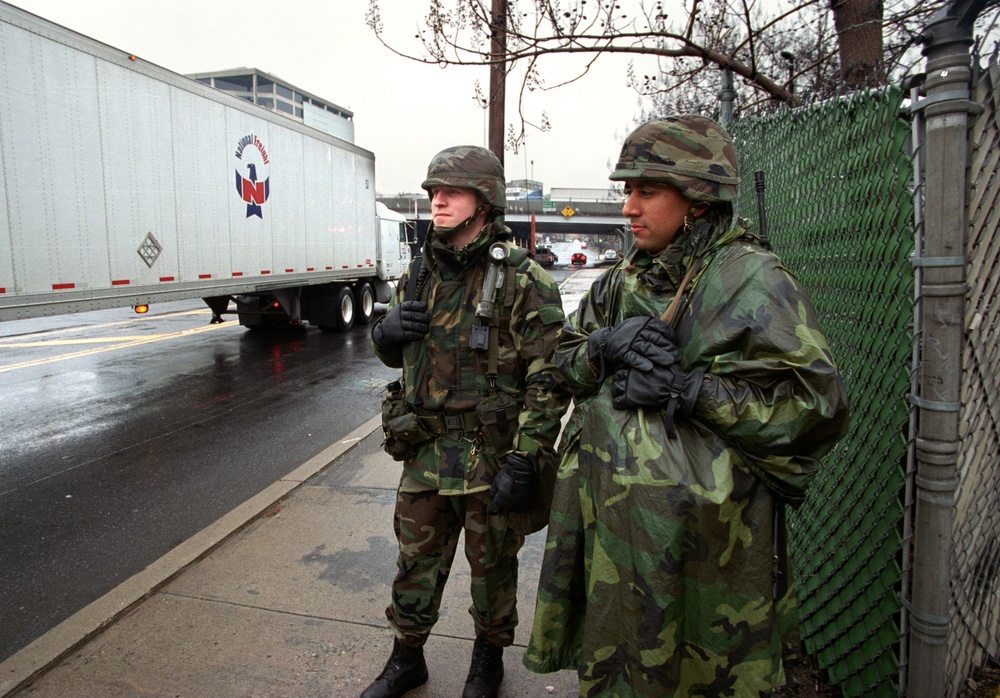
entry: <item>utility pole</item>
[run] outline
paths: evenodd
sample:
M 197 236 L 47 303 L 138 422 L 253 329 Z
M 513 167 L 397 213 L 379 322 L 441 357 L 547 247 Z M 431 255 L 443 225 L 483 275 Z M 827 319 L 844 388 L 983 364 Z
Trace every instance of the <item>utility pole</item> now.
M 491 53 L 489 104 L 489 148 L 504 164 L 505 81 L 506 75 L 506 34 L 507 0 L 492 0 Z

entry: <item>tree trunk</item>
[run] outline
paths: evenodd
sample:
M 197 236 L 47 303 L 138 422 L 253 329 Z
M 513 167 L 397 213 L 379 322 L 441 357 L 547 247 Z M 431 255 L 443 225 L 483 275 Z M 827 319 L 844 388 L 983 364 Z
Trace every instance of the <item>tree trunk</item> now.
M 854 89 L 884 85 L 887 79 L 883 61 L 883 39 L 882 34 L 884 11 L 883 0 L 830 0 L 838 40 L 842 79 L 849 88 Z

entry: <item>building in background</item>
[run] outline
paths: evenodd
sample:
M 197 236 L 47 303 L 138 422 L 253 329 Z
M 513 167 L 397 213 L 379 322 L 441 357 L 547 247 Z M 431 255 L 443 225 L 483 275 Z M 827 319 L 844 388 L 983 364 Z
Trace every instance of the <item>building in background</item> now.
M 228 70 L 191 74 L 187 76 L 262 107 L 281 113 L 300 122 L 348 142 L 354 143 L 354 133 L 353 112 L 294 86 L 272 75 L 254 68 L 236 68 Z
M 507 200 L 522 200 L 526 199 L 535 200 L 542 200 L 543 183 L 539 181 L 524 179 L 519 179 L 507 182 Z
M 553 201 L 568 202 L 616 202 L 620 203 L 623 199 L 620 186 L 610 185 L 606 188 L 552 188 L 548 198 Z

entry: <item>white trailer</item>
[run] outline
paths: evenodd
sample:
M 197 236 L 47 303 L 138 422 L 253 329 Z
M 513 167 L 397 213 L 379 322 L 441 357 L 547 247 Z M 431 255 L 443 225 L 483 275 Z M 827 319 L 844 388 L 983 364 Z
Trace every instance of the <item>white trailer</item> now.
M 371 152 L 0 2 L 0 321 L 203 297 L 213 312 L 213 322 L 234 308 L 242 325 L 257 327 L 306 321 L 327 331 L 371 322 L 375 301 L 385 302 L 410 259 L 405 218 L 375 202 L 375 158 Z

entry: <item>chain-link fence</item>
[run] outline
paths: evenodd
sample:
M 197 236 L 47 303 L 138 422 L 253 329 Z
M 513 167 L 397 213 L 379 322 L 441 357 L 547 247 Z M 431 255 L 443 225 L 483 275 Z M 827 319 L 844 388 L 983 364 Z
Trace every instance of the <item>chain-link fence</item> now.
M 966 251 L 968 292 L 966 307 L 960 422 L 959 477 L 953 531 L 951 618 L 948 647 L 949 695 L 956 695 L 971 667 L 982 665 L 989 657 L 1000 662 L 1000 466 L 1000 329 L 1000 173 L 1000 68 L 994 65 L 982 75 L 971 96 L 984 110 L 975 117 L 970 130 L 969 207 L 969 238 Z
M 975 84 L 970 112 L 968 234 L 964 258 L 921 258 L 920 245 L 923 192 L 941 185 L 934 166 L 920 167 L 923 146 L 922 115 L 907 108 L 907 94 L 891 87 L 729 124 L 739 150 L 744 183 L 751 184 L 754 172 L 764 173 L 763 216 L 755 187 L 744 185 L 736 208 L 741 215 L 764 223 L 775 250 L 808 289 L 848 386 L 852 408 L 851 432 L 827 458 L 806 502 L 789 519 L 803 642 L 845 696 L 895 696 L 906 687 L 910 621 L 925 620 L 945 627 L 947 696 L 958 696 L 974 668 L 1000 659 L 1000 370 L 1000 72 L 994 65 Z M 950 598 L 950 614 L 938 617 L 911 607 L 912 538 L 921 532 L 920 507 L 914 507 L 917 468 L 913 451 L 919 435 L 919 405 L 935 409 L 944 403 L 919 398 L 920 351 L 935 350 L 934 337 L 920 336 L 920 265 L 964 265 L 968 289 L 965 304 L 957 470 L 952 523 L 945 542 L 951 556 L 938 593 Z M 925 687 L 914 686 L 910 695 L 930 695 Z M 955 235 L 962 235 L 961 222 L 955 221 Z
M 805 504 L 790 516 L 790 534 L 804 645 L 846 695 L 894 695 L 899 667 L 899 622 L 909 409 L 912 370 L 913 270 L 908 260 L 914 248 L 912 180 L 908 122 L 900 115 L 904 95 L 897 89 L 886 89 L 731 124 L 745 183 L 755 171 L 764 172 L 766 235 L 785 263 L 807 288 L 845 379 L 852 407 L 852 429 L 826 460 Z M 736 208 L 742 216 L 758 219 L 754 187 L 744 185 Z

